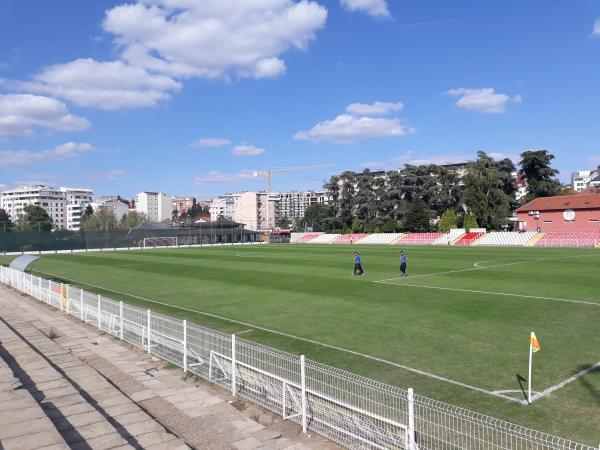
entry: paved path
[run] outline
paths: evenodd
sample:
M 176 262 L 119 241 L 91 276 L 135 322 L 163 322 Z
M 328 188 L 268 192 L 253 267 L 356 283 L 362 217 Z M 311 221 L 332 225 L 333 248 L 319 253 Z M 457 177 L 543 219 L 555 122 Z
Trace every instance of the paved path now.
M 184 381 L 181 370 L 167 370 L 164 363 L 107 335 L 101 335 L 94 329 L 62 313 L 23 294 L 0 285 L 0 448 L 24 450 L 37 448 L 52 449 L 107 449 L 111 448 L 178 449 L 188 448 L 249 450 L 254 449 L 338 449 L 335 445 L 317 436 L 305 436 L 295 424 L 282 420 L 262 409 L 230 396 L 225 390 L 201 381 L 193 383 Z

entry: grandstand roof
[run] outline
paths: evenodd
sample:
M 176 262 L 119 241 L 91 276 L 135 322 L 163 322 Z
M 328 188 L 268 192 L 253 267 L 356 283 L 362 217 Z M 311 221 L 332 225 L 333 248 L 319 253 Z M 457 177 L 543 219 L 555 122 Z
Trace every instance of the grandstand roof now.
M 517 212 L 540 211 L 560 210 L 571 209 L 600 209 L 600 194 L 590 194 L 586 195 L 557 196 L 553 197 L 540 197 L 529 202 L 517 209 Z

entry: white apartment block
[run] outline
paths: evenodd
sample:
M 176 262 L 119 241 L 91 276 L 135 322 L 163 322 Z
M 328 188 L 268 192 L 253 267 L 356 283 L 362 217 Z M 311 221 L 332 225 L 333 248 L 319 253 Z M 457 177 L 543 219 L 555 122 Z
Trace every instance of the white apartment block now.
M 89 189 L 73 188 L 61 187 L 60 191 L 64 194 L 66 203 L 65 212 L 65 227 L 70 230 L 79 231 L 81 224 L 81 218 L 86 206 L 92 202 L 93 191 Z
M 276 194 L 271 194 L 267 203 L 267 193 L 263 192 L 244 192 L 234 197 L 235 205 L 234 221 L 245 224 L 247 229 L 252 230 L 266 230 L 275 227 L 279 219 L 279 200 Z
M 55 229 L 65 228 L 67 224 L 66 218 L 67 214 L 66 207 L 66 198 L 64 192 L 48 186 L 38 185 L 33 185 L 29 186 L 22 186 L 2 192 L 0 199 L 0 208 L 4 209 L 9 215 L 14 223 L 24 214 L 24 208 L 29 205 L 34 205 L 39 206 L 46 210 L 53 222 Z
M 172 216 L 173 206 L 172 197 L 169 196 L 161 192 L 142 192 L 137 194 L 136 203 L 136 211 L 145 214 L 150 222 L 162 222 L 167 220 L 171 220 Z
M 591 171 L 580 171 L 572 172 L 571 181 L 572 189 L 577 192 L 580 192 L 589 187 L 590 187 L 590 182 L 600 175 L 600 170 L 593 170 Z
M 238 194 L 234 195 L 230 194 L 226 194 L 212 200 L 209 206 L 211 221 L 217 221 L 221 216 L 227 220 L 234 220 L 236 213 L 235 214 L 236 197 L 239 202 L 240 195 Z
M 286 217 L 291 220 L 303 219 L 305 211 L 309 206 L 317 204 L 324 204 L 326 201 L 326 197 L 324 193 L 311 190 L 307 191 L 299 191 L 283 192 L 275 194 L 279 199 L 279 214 L 281 218 Z

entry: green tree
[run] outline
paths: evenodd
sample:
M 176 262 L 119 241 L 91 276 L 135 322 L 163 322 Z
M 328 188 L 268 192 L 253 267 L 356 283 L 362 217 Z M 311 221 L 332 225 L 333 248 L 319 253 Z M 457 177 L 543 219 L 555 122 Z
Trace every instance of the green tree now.
M 82 214 L 81 221 L 82 222 L 84 221 L 94 213 L 93 207 L 89 204 L 88 204 L 84 210 Z
M 113 209 L 109 207 L 101 206 L 90 216 L 85 219 L 81 224 L 81 228 L 86 231 L 104 230 L 105 231 L 113 230 L 117 228 L 117 219 Z
M 147 223 L 147 219 L 146 215 L 140 212 L 133 210 L 128 213 L 123 215 L 119 223 L 119 228 L 124 229 L 131 229 L 136 227 L 143 223 Z
M 278 227 L 281 229 L 289 229 L 291 224 L 291 223 L 290 219 L 286 216 L 283 216 L 277 223 L 277 227 Z
M 506 222 L 511 210 L 512 197 L 505 192 L 505 182 L 503 172 L 495 161 L 481 150 L 478 154 L 478 159 L 467 166 L 468 172 L 463 178 L 464 187 L 463 198 L 468 213 L 474 214 L 477 222 L 483 227 L 494 229 L 500 229 Z
M 7 232 L 12 231 L 14 225 L 11 220 L 9 215 L 8 214 L 4 209 L 0 209 L 0 232 Z
M 352 223 L 351 230 L 352 233 L 360 233 L 364 232 L 365 224 L 360 218 L 356 217 L 353 221 Z
M 302 228 L 310 227 L 314 231 L 328 231 L 331 227 L 331 223 L 333 219 L 332 214 L 332 209 L 329 205 L 319 204 L 315 204 L 306 208 L 301 224 Z
M 468 231 L 469 231 L 473 229 L 479 228 L 479 224 L 478 226 L 477 220 L 474 214 L 467 214 L 464 219 L 463 228 L 464 228 Z
M 524 201 L 527 202 L 539 197 L 555 196 L 559 194 L 561 185 L 556 176 L 559 172 L 551 167 L 551 162 L 555 157 L 546 150 L 538 150 L 536 151 L 526 151 L 522 153 L 520 162 L 521 172 L 527 183 L 527 194 Z
M 33 205 L 28 205 L 23 209 L 24 213 L 18 220 L 17 227 L 20 231 L 51 231 L 53 227 L 53 223 L 52 219 L 48 214 L 46 210 L 39 206 Z
M 415 232 L 428 232 L 430 229 L 430 214 L 426 204 L 421 199 L 417 198 L 410 202 L 407 209 L 403 223 L 403 228 L 408 231 Z
M 397 221 L 392 218 L 388 218 L 383 224 L 380 228 L 382 232 L 387 233 L 391 233 L 396 231 L 398 227 Z
M 439 231 L 446 233 L 452 229 L 457 228 L 457 215 L 455 209 L 447 209 L 442 215 L 441 219 L 438 223 L 438 227 Z

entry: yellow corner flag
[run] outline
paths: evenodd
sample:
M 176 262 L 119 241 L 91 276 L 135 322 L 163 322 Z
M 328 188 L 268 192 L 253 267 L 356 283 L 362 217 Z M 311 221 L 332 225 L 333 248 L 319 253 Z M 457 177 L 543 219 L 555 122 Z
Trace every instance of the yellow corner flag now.
M 531 332 L 530 340 L 530 344 L 532 348 L 533 352 L 537 352 L 542 349 L 537 338 L 534 332 Z

